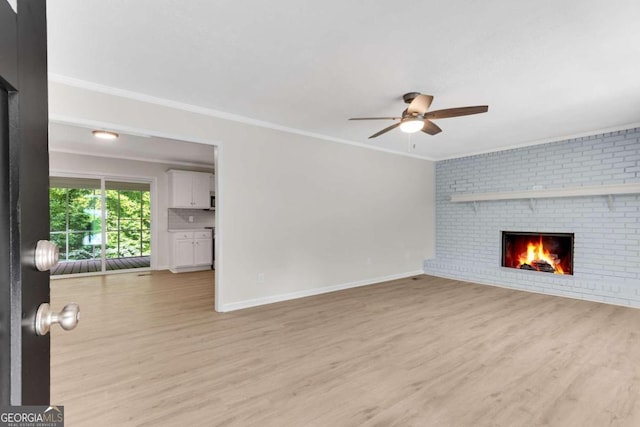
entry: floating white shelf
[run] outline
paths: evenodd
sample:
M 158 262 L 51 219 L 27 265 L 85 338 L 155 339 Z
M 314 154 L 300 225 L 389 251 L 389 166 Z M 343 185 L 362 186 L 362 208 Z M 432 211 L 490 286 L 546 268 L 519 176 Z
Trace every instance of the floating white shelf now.
M 624 194 L 640 194 L 640 183 L 626 183 L 628 184 L 609 185 L 586 187 L 579 187 L 548 189 L 481 193 L 455 194 L 451 195 L 451 202 L 457 203 L 464 202 L 495 201 L 500 200 L 531 199 L 548 198 L 576 197 L 595 196 L 610 196 Z

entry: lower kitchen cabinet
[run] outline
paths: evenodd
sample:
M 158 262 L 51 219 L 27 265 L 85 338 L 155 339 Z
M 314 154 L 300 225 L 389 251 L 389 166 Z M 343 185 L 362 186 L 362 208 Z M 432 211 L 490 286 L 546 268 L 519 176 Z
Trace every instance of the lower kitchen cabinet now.
M 211 230 L 200 230 L 196 231 L 188 231 L 172 232 L 171 243 L 171 256 L 170 271 L 175 273 L 202 270 L 210 269 L 212 264 L 212 235 Z

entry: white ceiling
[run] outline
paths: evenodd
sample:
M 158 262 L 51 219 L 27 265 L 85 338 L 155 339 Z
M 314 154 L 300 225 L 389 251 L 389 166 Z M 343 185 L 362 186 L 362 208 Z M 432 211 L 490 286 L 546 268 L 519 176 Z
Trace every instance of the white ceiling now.
M 119 132 L 119 138 L 115 140 L 103 140 L 96 138 L 92 135 L 92 129 L 61 123 L 51 122 L 49 126 L 49 149 L 53 152 L 73 153 L 121 159 L 130 159 L 143 161 L 176 165 L 195 166 L 213 168 L 215 163 L 215 146 L 199 144 L 151 136 L 132 135 Z
M 640 123 L 640 0 L 543 0 L 532 2 L 505 0 L 469 1 L 423 1 L 404 3 L 384 0 L 362 2 L 339 0 L 216 1 L 196 0 L 66 0 L 48 2 L 49 70 L 53 79 L 75 79 L 229 113 L 339 140 L 362 143 L 433 159 L 441 159 L 560 139 L 607 129 L 619 129 Z M 436 96 L 430 109 L 489 104 L 489 113 L 437 121 L 443 132 L 433 137 L 422 133 L 408 136 L 396 130 L 370 141 L 367 137 L 393 122 L 348 122 L 349 117 L 398 115 L 405 108 L 400 95 L 413 90 Z

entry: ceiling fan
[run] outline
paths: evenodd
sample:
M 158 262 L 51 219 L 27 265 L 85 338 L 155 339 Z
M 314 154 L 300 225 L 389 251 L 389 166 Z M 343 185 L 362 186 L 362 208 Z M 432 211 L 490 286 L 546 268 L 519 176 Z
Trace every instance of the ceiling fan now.
M 348 120 L 399 120 L 399 122 L 385 128 L 369 137 L 369 139 L 377 137 L 385 133 L 398 127 L 404 132 L 409 133 L 413 133 L 421 131 L 434 136 L 443 130 L 430 120 L 483 113 L 488 111 L 488 105 L 452 108 L 432 111 L 427 111 L 433 100 L 433 96 L 421 94 L 418 92 L 411 92 L 403 95 L 403 101 L 409 105 L 403 112 L 401 117 L 377 117 L 351 118 Z

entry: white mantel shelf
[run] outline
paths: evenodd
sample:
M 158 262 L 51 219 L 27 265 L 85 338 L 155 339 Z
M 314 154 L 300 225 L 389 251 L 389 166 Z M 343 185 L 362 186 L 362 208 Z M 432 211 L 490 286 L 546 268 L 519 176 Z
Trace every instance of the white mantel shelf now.
M 542 189 L 501 192 L 479 193 L 457 194 L 451 195 L 451 202 L 457 203 L 468 202 L 527 199 L 531 200 L 543 198 L 582 197 L 593 196 L 609 196 L 611 204 L 611 196 L 625 194 L 640 194 L 640 183 L 629 183 L 625 184 L 609 185 L 585 187 L 576 187 L 549 189 Z

